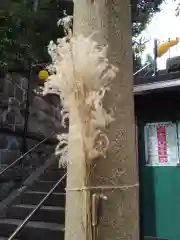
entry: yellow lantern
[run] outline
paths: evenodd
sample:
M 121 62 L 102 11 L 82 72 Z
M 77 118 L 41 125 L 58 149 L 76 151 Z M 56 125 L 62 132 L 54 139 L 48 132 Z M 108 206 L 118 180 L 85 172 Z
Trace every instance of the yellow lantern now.
M 179 38 L 175 40 L 172 40 L 165 42 L 161 44 L 158 44 L 157 51 L 157 57 L 161 57 L 162 56 L 167 52 L 168 52 L 169 49 L 174 46 L 178 44 L 180 39 Z
M 39 78 L 40 80 L 44 80 L 45 81 L 49 76 L 49 74 L 47 70 L 41 70 L 39 73 Z

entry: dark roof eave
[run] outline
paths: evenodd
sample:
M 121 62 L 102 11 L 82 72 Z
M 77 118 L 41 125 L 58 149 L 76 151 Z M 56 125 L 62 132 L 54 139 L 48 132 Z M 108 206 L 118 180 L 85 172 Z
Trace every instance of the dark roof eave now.
M 180 87 L 180 77 L 179 79 L 175 79 L 166 81 L 162 81 L 149 83 L 134 85 L 133 90 L 134 95 L 142 95 L 148 93 L 150 93 L 156 91 L 163 91 L 173 89 Z

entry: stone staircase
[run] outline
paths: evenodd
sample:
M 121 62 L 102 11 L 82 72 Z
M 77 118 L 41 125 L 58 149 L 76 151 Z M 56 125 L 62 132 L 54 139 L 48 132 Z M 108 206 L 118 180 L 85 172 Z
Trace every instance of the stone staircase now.
M 11 235 L 34 209 L 46 195 L 65 173 L 65 169 L 58 169 L 58 164 L 56 163 L 46 169 L 34 183 L 24 191 L 20 195 L 14 199 L 8 207 L 3 216 L 0 217 L 0 240 L 9 239 Z M 29 240 L 36 239 L 43 240 L 50 239 L 57 240 L 64 240 L 65 209 L 65 188 L 66 180 L 63 180 L 52 195 L 45 201 L 43 206 L 35 213 L 24 228 L 18 234 L 14 239 Z

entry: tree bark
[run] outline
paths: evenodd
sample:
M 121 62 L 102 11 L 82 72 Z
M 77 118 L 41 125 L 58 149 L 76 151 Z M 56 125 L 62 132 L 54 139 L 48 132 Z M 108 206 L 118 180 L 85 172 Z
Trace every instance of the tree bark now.
M 96 161 L 96 165 L 94 169 L 94 180 L 93 184 L 96 186 L 112 186 L 112 190 L 100 190 L 108 197 L 108 201 L 104 202 L 103 207 L 103 214 L 98 231 L 98 236 L 97 240 L 115 240 L 126 239 L 139 240 L 139 209 L 138 189 L 137 185 L 138 180 L 136 156 L 135 131 L 134 114 L 134 103 L 132 91 L 133 79 L 132 37 L 131 29 L 130 8 L 130 4 L 128 0 L 76 0 L 74 8 L 74 35 L 84 34 L 86 37 L 95 32 L 94 38 L 101 44 L 108 44 L 108 58 L 110 62 L 119 68 L 119 72 L 111 85 L 111 90 L 107 95 L 104 103 L 106 108 L 110 110 L 113 108 L 115 121 L 110 126 L 108 130 L 108 135 L 110 142 L 110 147 L 106 159 L 100 159 Z M 66 227 L 65 240 L 86 240 L 83 227 L 80 223 L 79 219 L 83 218 L 80 203 L 80 193 L 76 192 L 67 193 L 66 214 Z M 67 184 L 72 185 L 74 177 L 79 171 L 71 163 L 68 167 L 68 173 Z M 119 186 L 130 186 L 126 190 L 118 189 Z M 113 191 L 113 186 L 117 187 Z

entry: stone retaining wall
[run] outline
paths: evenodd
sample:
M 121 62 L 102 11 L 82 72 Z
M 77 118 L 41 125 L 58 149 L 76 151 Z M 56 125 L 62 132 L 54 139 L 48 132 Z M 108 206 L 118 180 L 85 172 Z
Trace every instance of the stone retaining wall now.
M 28 79 L 23 77 L 16 74 L 7 74 L 5 78 L 1 79 L 0 92 L 0 125 L 8 128 L 14 131 L 19 130 L 23 130 L 24 124 L 24 116 L 26 101 L 26 96 L 28 81 Z M 49 95 L 45 96 L 38 95 L 33 91 L 32 86 L 34 87 L 33 80 L 30 89 L 30 104 L 29 111 L 28 132 L 38 134 L 44 135 L 46 138 L 53 131 L 59 132 L 62 128 L 60 122 L 61 118 L 60 113 L 61 108 L 60 104 L 60 100 L 58 96 L 54 94 Z
M 51 155 L 55 150 L 56 145 L 43 144 L 39 146 L 25 157 L 24 157 L 22 161 L 23 171 L 22 170 L 20 161 L 19 163 L 18 163 L 13 167 L 5 174 L 1 177 L 0 178 L 0 201 L 6 197 L 11 190 L 20 184 L 21 177 L 24 179 L 28 176 L 36 169 L 42 165 L 46 159 L 50 157 Z M 12 163 L 13 162 L 19 157 L 21 156 L 21 152 L 23 140 L 23 138 L 18 136 L 2 133 L 0 133 L 0 170 L 2 170 Z M 28 139 L 27 141 L 28 149 L 30 149 L 35 146 L 38 142 L 39 141 L 35 140 Z
M 0 125 L 1 129 L 9 129 L 8 133 L 0 132 L 0 171 L 6 167 L 22 154 L 23 137 L 15 133 L 19 132 L 23 133 L 25 120 L 25 113 L 26 99 L 28 83 L 28 79 L 14 73 L 12 74 L 7 74 L 4 79 L 0 79 Z M 34 89 L 30 88 L 30 94 L 29 118 L 28 123 L 28 135 L 41 136 L 41 140 L 51 135 L 54 130 L 57 134 L 62 131 L 60 111 L 61 109 L 59 97 L 54 94 L 43 96 L 38 95 L 33 92 Z M 54 144 L 43 144 L 23 159 L 23 178 L 27 177 L 32 171 L 38 167 L 54 152 L 56 145 Z M 0 179 L 0 201 L 14 188 L 19 184 L 17 181 L 22 174 L 20 164 L 18 164 L 5 174 L 5 180 Z M 39 142 L 38 140 L 33 140 L 28 138 L 27 140 L 28 150 Z M 38 86 L 32 82 L 31 87 Z M 9 178 L 8 182 L 6 178 Z

